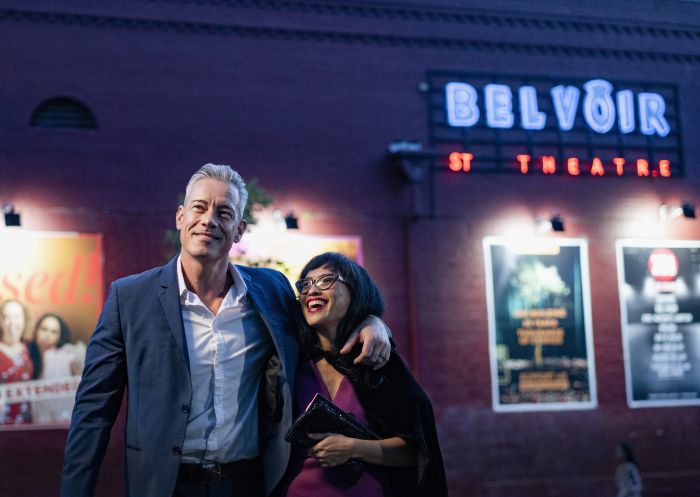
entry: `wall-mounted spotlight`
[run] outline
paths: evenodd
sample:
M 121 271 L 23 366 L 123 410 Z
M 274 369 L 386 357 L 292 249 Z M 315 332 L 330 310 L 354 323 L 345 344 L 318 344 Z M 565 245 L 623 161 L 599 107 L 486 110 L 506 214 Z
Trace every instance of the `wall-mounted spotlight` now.
M 424 182 L 427 178 L 428 172 L 430 165 L 430 159 L 435 155 L 424 150 L 422 144 L 414 140 L 401 139 L 392 141 L 388 146 L 388 151 L 390 156 L 398 161 L 401 167 L 402 172 L 407 180 L 412 184 L 418 184 Z
M 284 220 L 286 227 L 288 230 L 292 229 L 299 230 L 298 219 L 294 214 L 294 213 L 290 211 L 285 215 Z
M 553 231 L 558 232 L 564 232 L 565 228 L 563 218 L 558 214 L 554 214 L 550 219 L 551 226 Z
M 693 203 L 687 201 L 682 203 L 680 207 L 681 207 L 683 217 L 687 218 L 691 218 L 693 219 L 696 217 L 695 212 L 695 207 Z
M 538 227 L 540 232 L 554 231 L 555 232 L 565 232 L 565 227 L 564 220 L 560 214 L 553 214 L 549 219 L 545 219 L 537 220 Z
M 3 206 L 4 217 L 5 227 L 16 227 L 21 226 L 21 219 L 20 214 L 16 211 L 14 206 L 8 203 Z
M 691 219 L 695 219 L 696 216 L 695 211 L 695 206 L 692 202 L 684 201 L 677 205 L 673 205 L 661 204 L 659 207 L 659 219 L 662 221 L 672 220 L 681 217 Z

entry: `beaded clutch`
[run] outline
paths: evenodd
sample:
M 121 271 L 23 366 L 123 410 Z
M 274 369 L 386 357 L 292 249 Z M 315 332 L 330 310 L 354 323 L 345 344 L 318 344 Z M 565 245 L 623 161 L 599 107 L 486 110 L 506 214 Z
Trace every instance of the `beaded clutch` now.
M 299 445 L 305 448 L 310 448 L 319 441 L 308 438 L 308 433 L 333 433 L 343 435 L 352 438 L 370 440 L 379 438 L 377 434 L 361 423 L 357 419 L 353 414 L 344 411 L 323 396 L 317 393 L 304 411 L 294 422 L 287 432 L 285 438 L 289 442 Z M 350 459 L 341 465 L 331 468 L 348 484 L 355 484 L 364 470 L 364 463 L 356 459 Z

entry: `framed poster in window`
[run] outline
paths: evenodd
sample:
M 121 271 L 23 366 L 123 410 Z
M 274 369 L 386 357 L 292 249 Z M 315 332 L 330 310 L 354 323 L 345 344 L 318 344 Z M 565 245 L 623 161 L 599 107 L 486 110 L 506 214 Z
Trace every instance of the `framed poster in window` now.
M 617 253 L 622 335 L 628 405 L 633 408 L 693 405 L 700 405 L 700 241 L 671 241 L 617 240 Z
M 75 395 L 84 363 L 86 344 L 94 328 L 103 303 L 102 297 L 103 279 L 102 270 L 103 260 L 101 235 L 64 232 L 34 232 L 17 229 L 0 230 L 0 429 L 20 429 L 57 427 L 64 428 L 69 424 Z
M 493 409 L 499 412 L 586 409 L 596 408 L 597 403 L 589 288 L 587 241 L 582 239 L 549 239 L 511 240 L 506 238 L 486 237 L 483 242 L 485 257 Z

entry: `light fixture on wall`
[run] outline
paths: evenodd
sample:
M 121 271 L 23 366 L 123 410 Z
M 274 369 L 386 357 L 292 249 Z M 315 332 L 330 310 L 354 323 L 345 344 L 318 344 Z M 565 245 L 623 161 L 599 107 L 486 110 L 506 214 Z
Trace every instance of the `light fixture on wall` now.
M 681 217 L 689 219 L 695 219 L 696 215 L 695 210 L 695 206 L 692 202 L 684 201 L 677 205 L 660 204 L 659 209 L 659 219 L 662 221 L 670 221 Z
M 559 232 L 565 232 L 565 226 L 564 221 L 561 215 L 556 212 L 547 219 L 540 219 L 536 220 L 539 230 L 539 231 L 543 233 L 548 231 Z
M 686 218 L 690 218 L 694 219 L 696 217 L 695 210 L 695 206 L 693 203 L 687 202 L 683 202 L 681 205 L 682 215 Z
M 286 214 L 284 218 L 284 222 L 286 226 L 286 229 L 290 230 L 292 229 L 297 230 L 299 229 L 298 218 L 294 215 L 295 214 L 291 211 Z
M 21 226 L 21 219 L 20 215 L 12 204 L 6 203 L 3 208 L 5 227 L 17 227 Z
M 412 184 L 418 184 L 423 182 L 427 179 L 430 166 L 430 159 L 435 155 L 424 150 L 422 145 L 419 141 L 405 139 L 393 140 L 389 145 L 387 149 L 390 156 L 399 162 L 404 177 Z
M 552 231 L 559 232 L 563 232 L 565 231 L 565 227 L 563 219 L 559 214 L 556 214 L 551 217 L 549 221 L 550 221 Z

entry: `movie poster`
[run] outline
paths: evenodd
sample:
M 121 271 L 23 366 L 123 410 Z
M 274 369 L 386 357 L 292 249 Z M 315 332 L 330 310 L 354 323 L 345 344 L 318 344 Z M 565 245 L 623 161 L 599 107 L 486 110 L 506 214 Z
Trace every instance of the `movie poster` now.
M 622 331 L 628 406 L 633 407 L 700 405 L 700 241 L 650 241 L 618 240 L 617 245 L 618 273 Z
M 0 231 L 0 429 L 21 429 L 41 427 L 68 427 L 75 395 L 84 364 L 85 348 L 102 306 L 102 235 L 70 233 L 38 232 L 9 228 Z
M 483 242 L 485 255 L 493 409 L 498 412 L 584 409 L 594 408 L 597 404 L 591 321 L 587 242 L 581 239 L 549 239 L 515 240 L 487 236 Z
M 230 259 L 235 263 L 253 267 L 266 267 L 278 270 L 285 274 L 292 284 L 297 280 L 301 271 L 307 262 L 315 256 L 325 252 L 339 252 L 361 265 L 363 264 L 361 238 L 357 236 L 325 235 L 311 235 L 291 230 L 278 230 L 263 226 L 252 226 L 243 237 L 240 243 L 234 244 L 231 250 Z

